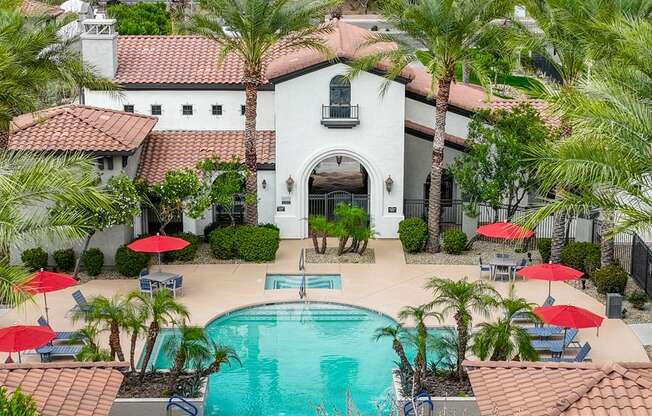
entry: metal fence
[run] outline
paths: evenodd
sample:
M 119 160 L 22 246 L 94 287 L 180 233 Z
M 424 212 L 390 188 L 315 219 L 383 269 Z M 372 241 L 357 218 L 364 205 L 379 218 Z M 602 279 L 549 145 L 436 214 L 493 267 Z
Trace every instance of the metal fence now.
M 463 209 L 463 202 L 460 200 L 441 200 L 441 218 L 440 222 L 442 229 L 462 229 Z M 404 199 L 404 217 L 409 218 L 416 217 L 421 218 L 427 221 L 428 209 L 427 210 L 428 201 L 423 199 Z
M 369 196 L 366 194 L 354 194 L 344 191 L 335 191 L 324 194 L 310 194 L 308 198 L 309 208 L 309 215 L 319 215 L 324 216 L 330 220 L 334 220 L 335 216 L 335 209 L 341 202 L 356 207 L 361 208 L 368 212 L 369 208 Z
M 233 204 L 229 207 L 225 207 L 218 205 L 213 206 L 213 222 L 222 225 L 232 225 L 230 224 L 240 225 L 244 223 L 244 213 L 245 209 L 243 197 L 235 195 Z

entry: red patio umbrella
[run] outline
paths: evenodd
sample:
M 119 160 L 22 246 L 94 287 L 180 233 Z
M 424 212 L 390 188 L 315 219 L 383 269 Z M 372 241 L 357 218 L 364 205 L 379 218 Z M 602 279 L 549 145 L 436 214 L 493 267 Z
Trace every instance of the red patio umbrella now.
M 481 226 L 476 229 L 477 233 L 486 237 L 493 238 L 499 238 L 507 240 L 520 239 L 533 237 L 535 233 L 531 230 L 509 222 L 499 222 Z
M 564 340 L 566 337 L 566 332 L 568 328 L 580 329 L 585 328 L 599 328 L 603 322 L 604 318 L 586 309 L 570 305 L 555 305 L 538 307 L 533 309 L 533 313 L 539 317 L 544 322 L 551 325 L 555 325 L 564 328 Z
M 584 274 L 584 273 L 570 267 L 559 264 L 547 263 L 538 264 L 525 267 L 516 273 L 518 275 L 525 278 L 537 280 L 547 280 L 549 283 L 549 297 L 551 292 L 551 281 L 557 281 L 576 280 L 581 278 Z
M 44 297 L 46 320 L 49 324 L 49 317 L 46 293 L 61 290 L 76 285 L 77 281 L 72 276 L 65 274 L 46 271 L 42 269 L 40 271 L 35 273 L 33 277 L 23 285 L 24 290 L 32 294 L 42 293 Z
M 36 348 L 46 344 L 54 339 L 56 335 L 54 331 L 49 327 L 20 325 L 15 325 L 0 329 L 0 351 L 8 352 L 11 359 L 11 352 L 18 352 L 19 358 L 21 362 L 20 351 Z
M 126 246 L 133 251 L 149 253 L 158 253 L 159 266 L 161 263 L 160 253 L 165 252 L 179 250 L 187 247 L 190 243 L 180 238 L 167 236 L 162 236 L 157 233 L 157 235 L 144 238 L 135 241 Z

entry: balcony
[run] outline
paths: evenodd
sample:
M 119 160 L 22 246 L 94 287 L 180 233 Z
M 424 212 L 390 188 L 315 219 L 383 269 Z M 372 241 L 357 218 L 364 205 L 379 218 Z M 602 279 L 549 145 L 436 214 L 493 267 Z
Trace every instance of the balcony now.
M 359 109 L 358 105 L 322 105 L 321 124 L 328 128 L 352 128 L 356 126 L 360 123 L 359 118 Z

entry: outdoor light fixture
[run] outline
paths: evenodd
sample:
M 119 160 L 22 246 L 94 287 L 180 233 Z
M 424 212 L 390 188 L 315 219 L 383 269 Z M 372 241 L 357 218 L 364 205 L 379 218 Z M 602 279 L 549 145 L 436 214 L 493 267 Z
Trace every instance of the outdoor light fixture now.
M 385 181 L 386 189 L 388 193 L 392 193 L 391 192 L 393 185 L 394 182 L 390 175 L 388 175 L 388 177 Z
M 263 189 L 266 189 L 267 187 L 267 183 L 265 179 L 264 178 L 261 184 Z
M 290 175 L 286 181 L 286 182 L 288 193 L 291 193 L 293 189 L 295 181 L 294 180 Z
M 338 166 L 342 166 L 341 165 L 343 159 L 343 156 L 336 156 L 336 162 Z

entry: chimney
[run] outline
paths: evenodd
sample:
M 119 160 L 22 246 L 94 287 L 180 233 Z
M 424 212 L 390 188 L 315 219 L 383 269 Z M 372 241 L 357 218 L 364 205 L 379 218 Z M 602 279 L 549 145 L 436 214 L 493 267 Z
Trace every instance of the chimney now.
M 116 19 L 97 18 L 92 19 L 87 19 L 82 22 L 81 47 L 83 61 L 94 68 L 98 74 L 112 80 L 116 74 L 118 64 L 117 49 L 117 34 L 115 30 Z

